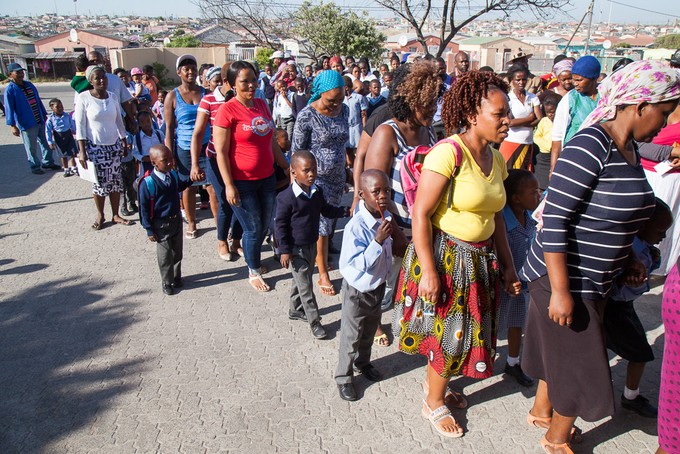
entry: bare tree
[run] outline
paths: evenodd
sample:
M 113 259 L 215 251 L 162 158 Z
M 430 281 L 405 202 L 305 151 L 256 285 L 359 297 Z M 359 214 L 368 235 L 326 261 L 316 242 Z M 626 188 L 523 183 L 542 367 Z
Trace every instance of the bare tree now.
M 379 4 L 406 20 L 415 30 L 417 40 L 422 46 L 426 54 L 430 54 L 426 41 L 426 26 L 432 21 L 439 21 L 438 28 L 440 42 L 436 57 L 440 57 L 454 36 L 464 27 L 486 13 L 497 11 L 507 14 L 513 11 L 532 11 L 537 17 L 548 17 L 551 12 L 568 4 L 570 0 L 482 0 L 479 11 L 471 11 L 469 1 L 453 0 L 443 0 L 443 6 L 439 6 L 432 0 L 374 0 Z M 467 12 L 463 13 L 463 7 Z
M 280 39 L 287 38 L 290 34 L 288 26 L 291 13 L 285 8 L 273 6 L 270 1 L 258 0 L 191 0 L 191 2 L 200 8 L 205 18 L 212 19 L 227 26 L 237 33 L 241 29 L 249 39 L 254 41 L 257 45 L 273 49 L 282 49 Z

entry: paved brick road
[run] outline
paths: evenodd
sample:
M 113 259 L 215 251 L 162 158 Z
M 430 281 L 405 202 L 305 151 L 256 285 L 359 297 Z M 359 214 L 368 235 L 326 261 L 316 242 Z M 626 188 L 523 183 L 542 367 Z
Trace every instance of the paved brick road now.
M 226 264 L 217 258 L 213 222 L 201 211 L 200 238 L 185 243 L 186 288 L 173 298 L 161 295 L 154 248 L 140 227 L 108 226 L 98 233 L 89 229 L 95 214 L 88 184 L 74 177 L 65 179 L 57 171 L 41 176 L 29 174 L 21 142 L 3 125 L 0 129 L 0 401 L 0 453 L 26 452 L 113 453 L 149 452 L 320 453 L 423 453 L 448 451 L 486 453 L 540 452 L 541 431 L 526 426 L 525 418 L 533 393 L 498 375 L 481 382 L 458 378 L 454 385 L 463 389 L 470 403 L 469 410 L 454 413 L 468 433 L 460 440 L 441 439 L 420 416 L 423 358 L 401 355 L 393 347 L 374 349 L 375 365 L 390 378 L 376 384 L 357 379 L 361 400 L 350 404 L 339 399 L 332 377 L 337 355 L 340 297 L 319 297 L 323 321 L 331 334 L 326 341 L 314 341 L 306 324 L 287 320 L 288 274 L 276 267 L 267 249 L 265 264 L 274 270 L 267 278 L 276 290 L 260 296 L 247 285 L 244 261 Z M 656 447 L 656 423 L 619 410 L 614 418 L 594 424 L 578 421 L 586 436 L 579 452 L 653 452 Z M 661 286 L 637 304 L 658 358 L 661 354 L 663 335 L 659 314 Z M 659 358 L 649 366 L 643 384 L 644 393 L 656 400 L 660 366 Z M 616 395 L 621 393 L 626 366 L 612 357 Z M 332 274 L 339 289 L 339 274 Z M 494 368 L 502 370 L 503 359 Z

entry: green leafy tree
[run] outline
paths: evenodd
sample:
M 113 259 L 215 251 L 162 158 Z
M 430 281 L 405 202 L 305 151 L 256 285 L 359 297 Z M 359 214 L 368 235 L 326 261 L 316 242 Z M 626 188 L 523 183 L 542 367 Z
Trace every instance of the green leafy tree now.
M 175 85 L 172 79 L 168 78 L 169 71 L 165 65 L 159 62 L 153 62 L 152 65 L 154 69 L 154 74 L 157 78 L 162 88 L 167 89 L 171 88 Z
M 274 51 L 273 49 L 265 48 L 258 48 L 255 54 L 255 60 L 259 66 L 260 69 L 263 70 L 265 65 L 269 64 L 270 58 Z
M 631 48 L 631 46 L 629 43 L 621 42 L 616 44 L 612 47 L 617 48 Z
M 334 3 L 322 3 L 315 5 L 306 0 L 294 15 L 295 24 L 293 30 L 304 42 L 308 55 L 316 61 L 323 55 L 349 55 L 358 57 L 365 56 L 372 60 L 378 59 L 384 51 L 383 46 L 386 38 L 384 34 L 378 32 L 372 22 L 365 13 L 361 17 L 354 12 L 345 13 Z
M 176 37 L 172 38 L 170 42 L 166 47 L 179 48 L 191 48 L 200 47 L 201 41 L 195 37 L 190 35 L 183 35 Z
M 680 34 L 672 34 L 657 38 L 655 42 L 655 46 L 660 48 L 675 49 L 680 48 Z

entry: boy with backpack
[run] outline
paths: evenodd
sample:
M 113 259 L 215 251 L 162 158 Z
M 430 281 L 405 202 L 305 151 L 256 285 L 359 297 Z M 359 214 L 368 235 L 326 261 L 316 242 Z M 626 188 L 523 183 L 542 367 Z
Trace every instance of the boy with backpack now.
M 167 295 L 173 295 L 175 290 L 183 287 L 181 265 L 183 244 L 182 223 L 179 192 L 191 186 L 192 182 L 180 179 L 177 172 L 174 168 L 174 160 L 172 152 L 164 145 L 160 144 L 152 146 L 149 152 L 150 160 L 153 166 L 153 170 L 138 180 L 139 206 L 141 224 L 146 230 L 149 240 L 157 243 L 157 259 L 162 281 L 162 291 Z
M 138 131 L 131 142 L 133 146 L 132 156 L 136 159 L 139 164 L 139 170 L 138 175 L 141 176 L 154 169 L 150 161 L 149 152 L 154 145 L 164 144 L 164 134 L 153 126 L 153 119 L 151 114 L 147 110 L 142 110 L 137 113 Z

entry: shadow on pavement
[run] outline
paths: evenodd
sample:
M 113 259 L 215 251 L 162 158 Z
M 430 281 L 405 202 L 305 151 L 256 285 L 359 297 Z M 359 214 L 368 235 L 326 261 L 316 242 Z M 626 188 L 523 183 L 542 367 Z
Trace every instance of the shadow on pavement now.
M 3 177 L 0 181 L 0 199 L 8 199 L 25 196 L 31 194 L 43 184 L 49 180 L 51 176 L 57 173 L 57 172 L 47 170 L 44 175 L 35 175 L 31 173 L 27 162 L 25 150 L 22 144 L 8 144 L 4 145 L 0 145 L 0 157 L 3 163 Z
M 114 405 L 116 398 L 137 387 L 135 381 L 144 368 L 144 359 L 97 360 L 101 351 L 110 348 L 118 336 L 134 322 L 134 306 L 126 302 L 127 296 L 123 295 L 110 304 L 102 304 L 103 294 L 107 293 L 110 282 L 75 282 L 69 278 L 44 282 L 28 289 L 11 299 L 4 297 L 0 307 L 0 452 L 47 452 L 51 442 L 66 438 L 68 434 L 80 430 L 96 430 L 95 419 L 105 409 Z
M 23 206 L 13 208 L 5 209 L 0 208 L 0 215 L 9 214 L 29 212 L 42 209 L 43 208 L 50 205 L 68 203 L 86 200 L 89 200 L 93 197 L 80 197 L 82 198 L 77 198 L 57 201 L 53 202 L 49 202 Z M 0 184 L 0 189 L 2 186 Z

